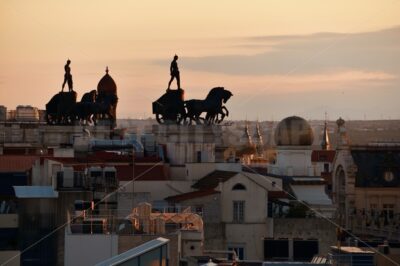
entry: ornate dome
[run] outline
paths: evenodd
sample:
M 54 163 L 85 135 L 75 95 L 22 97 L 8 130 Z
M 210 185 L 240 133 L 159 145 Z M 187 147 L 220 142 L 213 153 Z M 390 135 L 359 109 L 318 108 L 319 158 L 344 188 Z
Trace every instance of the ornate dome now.
M 304 119 L 300 117 L 295 116 L 291 116 L 284 119 L 279 123 L 275 130 L 275 141 L 276 145 L 281 146 L 305 146 L 312 145 L 314 137 L 312 129 L 308 122 Z
M 116 95 L 117 93 L 117 87 L 115 82 L 111 76 L 107 73 L 109 72 L 108 67 L 106 69 L 106 73 L 99 82 L 97 88 L 98 94 L 103 95 L 112 95 L 110 94 Z

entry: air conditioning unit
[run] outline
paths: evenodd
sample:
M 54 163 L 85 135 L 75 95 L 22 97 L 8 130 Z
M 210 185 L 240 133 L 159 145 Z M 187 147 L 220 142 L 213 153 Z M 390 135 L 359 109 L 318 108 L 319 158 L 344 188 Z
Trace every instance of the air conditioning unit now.
M 103 183 L 103 169 L 100 167 L 92 166 L 94 167 L 90 167 L 88 171 L 90 179 L 91 184 L 94 186 L 102 185 Z
M 115 167 L 106 167 L 103 169 L 103 173 L 105 181 L 106 186 L 110 187 L 110 186 L 114 187 L 118 186 L 117 178 L 116 169 Z
M 86 180 L 84 174 L 81 172 L 74 172 L 74 187 L 81 188 L 85 187 L 86 185 Z
M 63 170 L 63 187 L 66 188 L 70 188 L 74 187 L 74 171 L 73 167 L 64 167 Z

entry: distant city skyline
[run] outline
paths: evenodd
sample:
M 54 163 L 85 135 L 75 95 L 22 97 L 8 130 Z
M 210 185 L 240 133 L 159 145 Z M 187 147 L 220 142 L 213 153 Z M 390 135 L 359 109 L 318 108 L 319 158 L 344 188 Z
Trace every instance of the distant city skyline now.
M 185 99 L 204 98 L 211 87 L 224 86 L 235 94 L 227 104 L 231 115 L 228 119 L 243 120 L 278 120 L 291 115 L 297 115 L 309 119 L 323 119 L 327 111 L 329 120 L 335 120 L 340 116 L 346 119 L 400 119 L 398 103 L 400 89 L 400 30 L 400 1 L 336 1 L 332 3 L 310 0 L 301 1 L 301 5 L 288 1 L 255 1 L 250 4 L 243 1 L 208 1 L 196 2 L 174 1 L 144 2 L 126 1 L 114 2 L 102 0 L 94 2 L 71 1 L 59 2 L 42 0 L 33 2 L 19 1 L 1 1 L 0 6 L 0 30 L 1 34 L 0 51 L 0 104 L 12 110 L 18 105 L 31 105 L 42 109 L 54 94 L 61 90 L 66 59 L 70 58 L 74 85 L 79 97 L 96 87 L 107 66 L 118 87 L 119 102 L 117 109 L 118 118 L 151 118 L 151 103 L 161 96 L 167 87 L 169 78 L 169 65 L 175 53 L 179 55 L 182 88 L 186 90 Z

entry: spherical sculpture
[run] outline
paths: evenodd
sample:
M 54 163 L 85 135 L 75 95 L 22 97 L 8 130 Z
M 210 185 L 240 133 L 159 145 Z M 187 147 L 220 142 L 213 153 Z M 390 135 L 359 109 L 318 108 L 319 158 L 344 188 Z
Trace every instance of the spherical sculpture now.
M 300 117 L 295 116 L 291 116 L 284 119 L 279 123 L 275 131 L 275 141 L 276 145 L 281 146 L 305 146 L 312 145 L 314 137 L 312 129 L 308 122 L 304 119 Z

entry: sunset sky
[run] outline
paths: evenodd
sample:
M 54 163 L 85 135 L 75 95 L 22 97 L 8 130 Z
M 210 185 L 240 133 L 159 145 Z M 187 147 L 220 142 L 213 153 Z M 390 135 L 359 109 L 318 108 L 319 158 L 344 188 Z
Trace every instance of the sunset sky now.
M 151 116 L 151 103 L 164 93 L 169 79 L 169 65 L 174 53 L 178 54 L 182 87 L 186 90 L 185 99 L 204 98 L 211 87 L 224 86 L 235 94 L 227 104 L 232 119 L 243 119 L 278 120 L 290 115 L 298 115 L 310 119 L 323 119 L 325 110 L 331 120 L 341 116 L 346 119 L 400 119 L 400 0 L 363 0 L 341 1 L 302 0 L 218 1 L 212 0 L 192 1 L 146 1 L 74 0 L 64 1 L 44 0 L 26 1 L 1 0 L 0 8 L 0 104 L 14 110 L 18 104 L 35 106 L 42 109 L 51 97 L 60 90 L 63 79 L 65 61 L 70 58 L 75 91 L 80 95 L 96 87 L 107 66 L 118 87 L 118 118 L 146 118 Z

